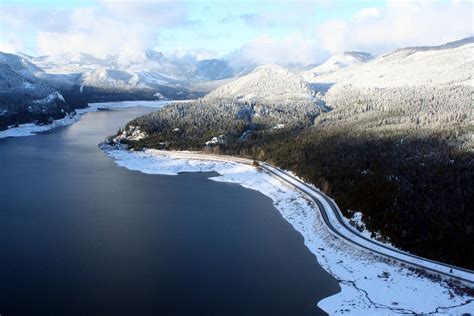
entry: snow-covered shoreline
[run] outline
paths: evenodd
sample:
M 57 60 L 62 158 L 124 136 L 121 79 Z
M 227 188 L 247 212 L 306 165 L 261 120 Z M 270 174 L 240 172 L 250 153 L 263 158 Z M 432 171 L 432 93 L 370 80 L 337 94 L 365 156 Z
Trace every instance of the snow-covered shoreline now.
M 114 158 L 117 164 L 128 169 L 151 174 L 162 174 L 175 175 L 181 172 L 202 172 L 215 171 L 221 174 L 211 180 L 236 183 L 244 187 L 258 191 L 272 199 L 276 208 L 285 219 L 303 236 L 305 245 L 316 257 L 319 264 L 339 281 L 342 292 L 317 302 L 318 306 L 330 314 L 379 315 L 390 315 L 402 313 L 457 315 L 474 312 L 474 302 L 471 297 L 455 293 L 446 284 L 420 276 L 408 269 L 383 260 L 367 251 L 361 250 L 333 235 L 325 225 L 313 201 L 275 178 L 250 166 L 233 162 L 213 161 L 184 157 L 172 152 L 165 153 L 154 150 L 147 150 L 143 152 L 134 152 L 107 148 L 106 153 Z M 24 135 L 3 136 L 0 131 L 0 138 L 5 137 L 25 136 L 76 122 L 83 114 L 101 109 L 122 108 L 141 106 L 159 108 L 172 101 L 132 101 L 128 102 L 94 103 L 85 109 L 77 110 L 77 115 L 59 120 L 52 125 L 42 126 L 25 126 Z M 36 127 L 44 129 L 34 131 Z
M 95 112 L 101 109 L 113 109 L 143 106 L 158 109 L 173 101 L 121 101 L 117 102 L 95 103 L 90 103 L 88 107 L 81 109 L 76 109 L 76 114 L 68 115 L 61 119 L 55 120 L 50 124 L 42 125 L 31 123 L 20 124 L 19 126 L 0 131 L 0 138 L 32 136 L 58 127 L 72 124 L 76 122 L 86 113 Z
M 334 236 L 325 225 L 313 201 L 275 178 L 250 166 L 233 162 L 215 161 L 185 158 L 173 152 L 165 153 L 161 151 L 149 150 L 138 152 L 106 148 L 106 153 L 113 158 L 119 166 L 149 174 L 158 174 L 175 175 L 181 172 L 206 172 L 215 171 L 220 174 L 210 180 L 236 183 L 248 188 L 258 191 L 272 199 L 275 206 L 281 214 L 304 238 L 305 244 L 312 253 L 316 255 L 319 264 L 340 282 L 341 292 L 318 302 L 318 306 L 330 314 L 377 315 L 390 315 L 402 313 L 424 314 L 429 313 L 441 315 L 456 315 L 473 312 L 474 302 L 471 297 L 454 293 L 445 283 L 420 276 L 408 269 L 383 260 L 367 251 L 355 248 L 350 244 Z

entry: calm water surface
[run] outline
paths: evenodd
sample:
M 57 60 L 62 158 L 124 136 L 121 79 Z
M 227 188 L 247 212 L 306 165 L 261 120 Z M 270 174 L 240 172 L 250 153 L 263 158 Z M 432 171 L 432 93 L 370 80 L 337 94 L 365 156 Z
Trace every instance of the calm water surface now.
M 120 168 L 96 146 L 131 118 L 152 111 L 143 107 L 85 114 L 80 122 L 38 136 L 0 140 L 0 315 L 5 316 L 23 314 L 37 315 L 104 314 L 150 315 L 165 314 L 196 315 L 262 314 L 325 315 L 316 307 L 317 301 L 339 291 L 338 283 L 317 264 L 316 257 L 307 250 L 300 235 L 283 219 L 267 197 L 234 184 L 218 183 L 208 179 L 212 174 L 182 174 L 178 176 L 148 175 Z

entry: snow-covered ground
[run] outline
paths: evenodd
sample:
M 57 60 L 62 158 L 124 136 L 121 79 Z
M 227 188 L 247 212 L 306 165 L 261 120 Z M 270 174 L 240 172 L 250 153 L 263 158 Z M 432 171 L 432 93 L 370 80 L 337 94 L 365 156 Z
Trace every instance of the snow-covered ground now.
M 118 165 L 129 169 L 151 174 L 161 174 L 174 175 L 180 172 L 201 172 L 216 171 L 221 175 L 210 179 L 217 181 L 237 183 L 243 186 L 258 191 L 272 199 L 275 206 L 281 214 L 304 238 L 305 245 L 315 254 L 320 265 L 324 268 L 340 282 L 341 292 L 318 302 L 318 306 L 330 314 L 373 315 L 414 314 L 457 315 L 474 312 L 474 297 L 456 293 L 447 284 L 421 276 L 408 269 L 387 261 L 367 251 L 357 248 L 332 234 L 323 221 L 316 205 L 310 199 L 266 173 L 248 165 L 230 162 L 194 159 L 176 153 L 151 150 L 136 152 L 106 148 L 106 152 L 113 157 Z
M 50 124 L 44 125 L 38 125 L 34 123 L 30 123 L 20 124 L 19 126 L 10 128 L 2 131 L 0 131 L 0 138 L 13 137 L 18 137 L 31 136 L 41 132 L 47 131 L 57 127 L 71 124 L 79 120 L 80 116 L 79 111 L 83 110 L 77 110 L 77 115 L 68 115 L 61 119 L 55 120 Z
M 92 103 L 86 108 L 82 109 L 77 109 L 75 115 L 68 115 L 62 119 L 54 120 L 51 124 L 43 125 L 38 125 L 31 123 L 22 124 L 17 127 L 13 127 L 6 130 L 0 131 L 0 138 L 31 136 L 41 132 L 47 131 L 56 128 L 56 127 L 68 125 L 78 121 L 83 114 L 90 112 L 95 112 L 101 109 L 113 109 L 133 107 L 138 107 L 138 106 L 154 108 L 158 109 L 173 101 L 122 101 L 120 102 Z

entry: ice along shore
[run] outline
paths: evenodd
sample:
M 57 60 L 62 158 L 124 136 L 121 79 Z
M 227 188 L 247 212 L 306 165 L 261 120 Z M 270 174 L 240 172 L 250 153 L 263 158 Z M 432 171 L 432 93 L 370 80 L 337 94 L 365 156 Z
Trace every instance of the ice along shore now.
M 406 267 L 384 259 L 370 251 L 355 246 L 350 242 L 334 235 L 325 223 L 314 201 L 291 186 L 268 173 L 246 164 L 189 152 L 170 152 L 147 149 L 139 152 L 129 151 L 104 145 L 104 150 L 119 166 L 149 174 L 176 175 L 181 172 L 207 172 L 214 171 L 221 174 L 211 180 L 236 183 L 248 188 L 258 191 L 272 199 L 275 207 L 286 220 L 303 236 L 305 244 L 311 252 L 315 254 L 320 265 L 340 282 L 341 292 L 318 302 L 318 306 L 330 314 L 380 315 L 411 314 L 455 315 L 473 312 L 474 308 L 474 298 L 465 293 L 457 292 L 444 281 L 423 276 Z
M 52 121 L 52 123 L 39 125 L 34 123 L 29 123 L 21 124 L 17 126 L 13 126 L 5 130 L 0 131 L 0 138 L 33 136 L 38 133 L 45 132 L 61 126 L 66 126 L 76 122 L 86 113 L 109 109 L 116 109 L 141 106 L 159 109 L 167 104 L 176 101 L 164 100 L 159 100 L 155 101 L 124 101 L 116 102 L 94 103 L 90 103 L 87 108 L 80 109 L 76 109 L 75 113 L 67 114 L 64 118 Z

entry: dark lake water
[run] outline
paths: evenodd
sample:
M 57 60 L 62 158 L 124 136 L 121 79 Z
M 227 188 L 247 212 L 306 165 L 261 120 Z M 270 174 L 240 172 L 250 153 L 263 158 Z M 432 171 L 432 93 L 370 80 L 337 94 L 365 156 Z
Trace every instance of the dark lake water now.
M 132 118 L 151 111 L 142 107 L 85 114 L 79 123 L 33 137 L 0 139 L 0 315 L 5 316 L 21 314 L 38 315 L 69 315 L 73 314 L 102 315 L 122 314 L 135 315 L 177 314 L 182 315 L 248 315 L 306 315 L 325 315 L 316 305 L 319 300 L 340 291 L 337 282 L 319 266 L 314 255 L 304 246 L 302 237 L 283 219 L 267 197 L 234 184 L 218 183 L 208 179 L 211 174 L 182 174 L 178 176 L 148 175 L 118 167 L 96 145 Z

